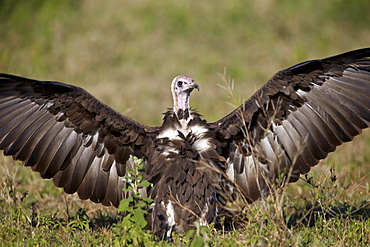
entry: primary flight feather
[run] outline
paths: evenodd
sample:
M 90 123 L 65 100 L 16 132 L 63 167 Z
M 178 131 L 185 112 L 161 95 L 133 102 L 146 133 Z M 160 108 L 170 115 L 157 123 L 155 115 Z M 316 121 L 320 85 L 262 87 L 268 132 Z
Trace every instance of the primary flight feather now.
M 132 120 L 115 111 L 79 87 L 57 82 L 41 81 L 0 73 L 0 147 L 4 152 L 40 173 L 42 178 L 52 178 L 55 185 L 63 188 L 66 193 L 77 193 L 81 199 L 88 199 L 107 206 L 118 206 L 121 199 L 125 198 L 123 177 L 127 175 L 126 168 L 134 168 L 133 156 L 144 158 L 145 168 L 141 175 L 154 185 L 142 191 L 143 195 L 154 199 L 154 205 L 148 217 L 149 227 L 158 236 L 169 237 L 173 231 L 184 232 L 193 227 L 193 222 L 197 220 L 204 224 L 215 221 L 228 201 L 232 201 L 240 195 L 251 202 L 269 194 L 274 186 L 297 181 L 300 175 L 306 173 L 338 145 L 351 140 L 365 128 L 370 127 L 370 47 L 318 60 L 308 61 L 278 72 L 248 100 L 228 115 L 214 123 L 208 123 L 195 111 L 188 106 L 191 92 L 200 87 L 188 76 L 178 76 L 173 79 L 171 86 L 174 104 L 172 109 L 165 113 L 162 126 L 150 127 Z

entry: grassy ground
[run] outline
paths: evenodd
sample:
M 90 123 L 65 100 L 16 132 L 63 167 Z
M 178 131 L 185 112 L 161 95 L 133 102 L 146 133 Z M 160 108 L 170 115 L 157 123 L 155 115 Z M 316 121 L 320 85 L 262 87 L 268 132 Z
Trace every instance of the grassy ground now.
M 161 112 L 172 106 L 169 84 L 173 77 L 179 74 L 185 74 L 194 78 L 202 90 L 193 94 L 191 105 L 196 108 L 210 121 L 215 121 L 234 109 L 227 102 L 236 105 L 246 99 L 277 71 L 305 60 L 324 57 L 358 48 L 370 46 L 369 16 L 370 2 L 366 0 L 352 2 L 344 0 L 322 1 L 275 1 L 271 0 L 249 1 L 236 0 L 224 1 L 109 1 L 96 0 L 84 1 L 30 1 L 2 0 L 0 4 L 0 71 L 38 79 L 61 81 L 81 86 L 117 110 L 138 121 L 148 125 L 161 125 Z M 275 196 L 246 207 L 242 216 L 247 219 L 241 229 L 232 231 L 199 228 L 192 236 L 176 236 L 173 245 L 199 245 L 206 242 L 214 245 L 321 246 L 365 246 L 370 244 L 370 174 L 370 131 L 365 131 L 363 135 L 344 145 L 326 159 L 305 178 Z M 41 180 L 38 175 L 8 158 L 0 157 L 0 244 L 5 245 L 119 245 L 131 237 L 120 223 L 120 218 L 115 209 L 107 209 L 89 202 L 83 202 L 73 195 L 66 195 L 52 185 L 51 181 Z M 236 87 L 233 94 L 240 102 L 230 102 L 229 93 L 216 85 L 222 83 L 220 76 L 226 70 L 227 77 L 235 79 Z M 146 245 L 166 245 L 171 243 L 151 242 L 144 240 Z

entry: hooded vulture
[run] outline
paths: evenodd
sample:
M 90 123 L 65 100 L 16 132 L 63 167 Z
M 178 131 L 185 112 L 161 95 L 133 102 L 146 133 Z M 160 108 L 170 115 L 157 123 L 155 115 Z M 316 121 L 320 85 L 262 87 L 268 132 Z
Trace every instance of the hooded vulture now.
M 350 141 L 370 124 L 370 47 L 318 60 L 307 61 L 278 72 L 248 100 L 229 114 L 216 122 L 210 124 L 188 106 L 191 92 L 200 87 L 189 77 L 180 75 L 174 78 L 171 85 L 174 104 L 172 109 L 165 113 L 162 126 L 149 127 L 120 114 L 79 87 L 52 81 L 41 81 L 0 73 L 0 148 L 8 155 L 39 172 L 42 178 L 52 178 L 55 185 L 63 188 L 66 193 L 77 193 L 81 199 L 116 207 L 126 195 L 122 190 L 125 186 L 126 168 L 134 168 L 133 156 L 144 159 L 143 177 L 153 185 L 148 188 L 141 190 L 144 196 L 152 197 L 154 204 L 148 216 L 149 226 L 156 235 L 168 238 L 173 231 L 185 232 L 193 226 L 193 222 L 197 220 L 204 224 L 215 221 L 226 203 L 240 196 L 251 202 L 268 195 L 275 186 L 297 181 L 300 175 L 306 173 L 338 145 Z

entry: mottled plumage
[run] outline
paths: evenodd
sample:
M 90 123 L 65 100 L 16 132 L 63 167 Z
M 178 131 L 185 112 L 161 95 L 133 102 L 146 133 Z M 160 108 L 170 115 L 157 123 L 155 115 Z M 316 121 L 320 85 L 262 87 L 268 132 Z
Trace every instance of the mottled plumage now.
M 156 235 L 168 238 L 173 231 L 184 232 L 193 227 L 193 221 L 198 220 L 204 224 L 215 221 L 228 201 L 232 201 L 240 194 L 250 202 L 268 195 L 275 186 L 297 181 L 300 175 L 306 173 L 338 145 L 351 140 L 370 124 L 370 47 L 319 60 L 308 61 L 278 72 L 248 100 L 228 115 L 214 123 L 208 123 L 196 112 L 189 108 L 190 93 L 199 87 L 190 77 L 178 76 L 172 82 L 171 89 L 175 106 L 165 114 L 162 126 L 148 127 L 121 115 L 79 87 L 57 82 L 39 81 L 0 73 L 0 149 L 40 173 L 42 178 L 53 178 L 55 186 L 62 187 L 66 193 L 77 193 L 81 199 L 88 199 L 107 206 L 118 206 L 121 199 L 126 196 L 122 190 L 127 168 L 132 168 L 134 164 L 131 156 L 144 157 L 145 165 L 143 177 L 154 185 L 143 191 L 143 195 L 153 198 L 155 203 L 148 216 L 149 226 Z

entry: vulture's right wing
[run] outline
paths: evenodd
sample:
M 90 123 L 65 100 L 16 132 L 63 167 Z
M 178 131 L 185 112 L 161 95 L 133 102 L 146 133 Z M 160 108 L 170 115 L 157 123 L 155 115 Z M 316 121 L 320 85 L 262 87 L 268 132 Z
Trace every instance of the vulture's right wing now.
M 307 61 L 276 73 L 270 80 L 247 101 L 231 113 L 210 126 L 216 129 L 222 149 L 218 150 L 228 159 L 229 167 L 227 173 L 232 180 L 239 186 L 248 198 L 252 201 L 269 192 L 274 183 L 290 182 L 297 181 L 300 175 L 306 173 L 330 152 L 334 151 L 336 147 L 344 142 L 350 141 L 364 129 L 370 126 L 370 47 L 319 60 Z
M 4 155 L 11 155 L 14 159 L 22 161 L 36 171 L 40 173 L 42 178 L 53 178 L 54 184 L 59 187 L 63 187 L 66 193 L 73 193 L 77 191 L 80 199 L 90 199 L 97 203 L 117 206 L 122 198 L 124 183 L 121 177 L 125 176 L 127 164 L 132 166 L 130 155 L 142 157 L 145 151 L 146 143 L 150 143 L 159 129 L 142 125 L 120 114 L 101 102 L 81 88 L 63 83 L 38 81 L 0 73 L 0 149 L 4 150 Z

